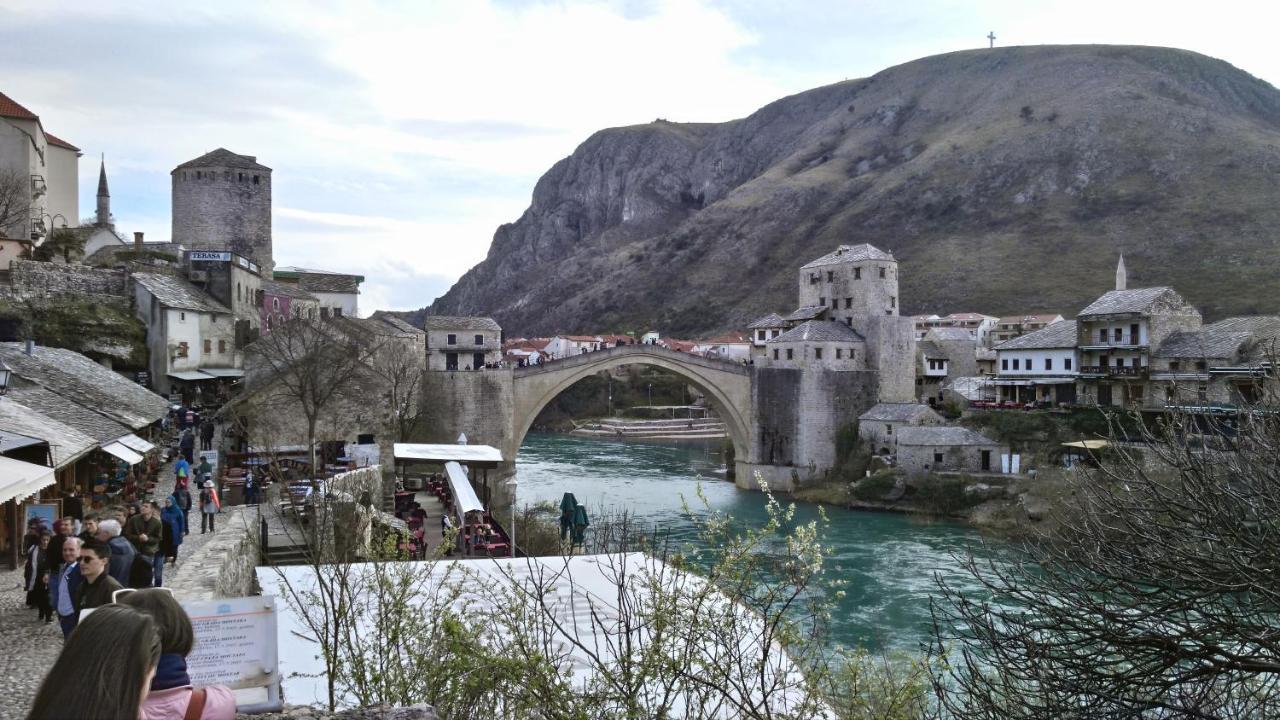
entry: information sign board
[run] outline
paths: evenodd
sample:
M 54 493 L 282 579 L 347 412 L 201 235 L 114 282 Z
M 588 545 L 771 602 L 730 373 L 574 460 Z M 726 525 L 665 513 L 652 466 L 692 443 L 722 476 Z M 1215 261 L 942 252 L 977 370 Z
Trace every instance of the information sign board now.
M 231 253 L 227 251 L 190 251 L 190 260 L 195 261 L 231 261 L 232 257 Z
M 280 705 L 276 597 L 269 595 L 256 597 L 234 598 L 182 603 L 191 619 L 195 637 L 194 648 L 187 658 L 188 673 L 194 686 L 224 685 L 235 691 L 239 712 L 264 711 Z

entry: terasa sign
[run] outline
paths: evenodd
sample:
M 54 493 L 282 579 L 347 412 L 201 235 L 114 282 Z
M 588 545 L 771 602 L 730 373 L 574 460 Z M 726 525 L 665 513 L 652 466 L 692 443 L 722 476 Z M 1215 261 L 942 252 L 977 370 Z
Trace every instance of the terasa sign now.
M 190 260 L 195 261 L 231 261 L 231 252 L 220 251 L 190 251 Z

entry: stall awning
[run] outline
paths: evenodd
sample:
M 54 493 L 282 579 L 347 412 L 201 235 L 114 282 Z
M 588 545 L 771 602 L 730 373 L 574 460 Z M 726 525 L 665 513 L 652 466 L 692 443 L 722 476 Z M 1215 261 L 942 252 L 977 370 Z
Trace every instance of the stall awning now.
M 175 379 L 187 381 L 202 381 L 214 379 L 214 377 L 203 372 L 197 371 L 178 371 L 169 373 L 168 372 L 167 376 Z
M 466 512 L 475 511 L 483 512 L 484 508 L 462 468 L 457 462 L 447 462 L 444 466 L 453 497 L 454 505 L 459 517 L 463 517 Z
M 1089 440 L 1083 440 L 1079 441 L 1062 443 L 1063 447 L 1079 449 L 1094 450 L 1103 449 L 1110 446 L 1109 441 L 1101 439 L 1091 439 Z
M 55 483 L 54 468 L 38 465 L 0 456 L 0 502 L 11 500 L 21 500 Z
M 102 445 L 100 449 L 124 461 L 130 465 L 134 465 L 143 461 L 143 457 L 129 448 L 119 442 L 111 442 Z
M 129 434 L 117 439 L 117 442 L 139 453 L 145 453 L 154 449 L 155 445 L 140 437 L 134 434 Z
M 454 462 L 485 467 L 494 467 L 503 460 L 501 452 L 492 446 L 482 445 L 459 445 L 437 444 L 395 443 L 393 448 L 395 460 L 411 460 L 441 463 Z
M 227 368 L 201 368 L 200 372 L 216 377 L 231 377 L 235 378 L 242 377 L 244 373 L 243 369 Z
M 39 444 L 46 444 L 45 440 L 16 433 L 7 430 L 0 434 L 0 452 L 6 452 L 12 450 Z

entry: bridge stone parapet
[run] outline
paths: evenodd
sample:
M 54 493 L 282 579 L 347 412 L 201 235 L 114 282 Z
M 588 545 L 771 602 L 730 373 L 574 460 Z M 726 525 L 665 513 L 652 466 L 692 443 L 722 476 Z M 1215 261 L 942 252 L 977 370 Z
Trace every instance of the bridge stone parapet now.
M 555 372 L 569 367 L 596 364 L 611 357 L 622 356 L 634 357 L 643 356 L 665 357 L 675 362 L 702 367 L 712 370 L 738 373 L 748 377 L 750 373 L 750 367 L 744 363 L 714 358 L 708 358 L 674 350 L 658 345 L 637 344 L 612 347 L 597 351 L 584 353 L 566 358 L 545 361 L 540 364 L 516 368 L 514 372 L 517 378 L 545 372 Z

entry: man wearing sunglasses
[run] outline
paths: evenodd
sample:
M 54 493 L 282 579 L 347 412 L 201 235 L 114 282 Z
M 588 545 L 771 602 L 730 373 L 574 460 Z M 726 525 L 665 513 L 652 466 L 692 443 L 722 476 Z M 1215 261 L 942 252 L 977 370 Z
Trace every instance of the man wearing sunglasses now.
M 77 591 L 75 606 L 77 616 L 81 610 L 98 607 L 112 602 L 112 596 L 115 591 L 123 589 L 122 585 L 108 574 L 107 569 L 111 556 L 111 549 L 102 541 L 85 542 L 80 554 L 79 569 L 84 580 Z

